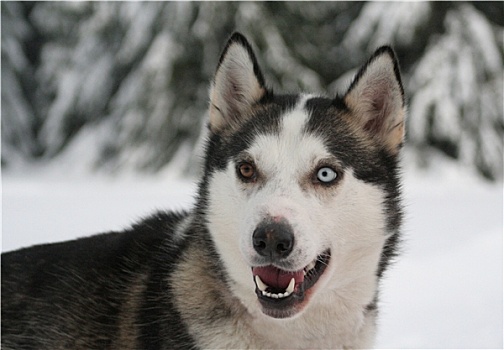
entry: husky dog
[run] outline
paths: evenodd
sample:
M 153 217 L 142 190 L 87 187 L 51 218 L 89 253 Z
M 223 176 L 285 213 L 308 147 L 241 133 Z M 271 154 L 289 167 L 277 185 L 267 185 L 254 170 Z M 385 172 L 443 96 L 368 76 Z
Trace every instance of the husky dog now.
M 113 232 L 68 242 L 36 246 L 2 255 L 2 349 L 135 349 L 264 348 L 370 348 L 375 334 L 379 280 L 396 251 L 401 220 L 400 189 L 398 159 L 405 132 L 405 104 L 398 64 L 392 49 L 386 46 L 378 49 L 360 70 L 344 95 L 331 98 L 308 94 L 275 94 L 268 88 L 250 44 L 241 34 L 234 33 L 224 48 L 211 87 L 204 169 L 193 211 L 181 213 L 158 213 L 122 232 Z

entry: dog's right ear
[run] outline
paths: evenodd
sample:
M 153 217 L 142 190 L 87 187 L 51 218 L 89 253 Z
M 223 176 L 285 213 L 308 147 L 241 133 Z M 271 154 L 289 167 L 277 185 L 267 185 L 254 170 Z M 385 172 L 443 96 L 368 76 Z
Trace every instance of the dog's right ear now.
M 227 128 L 232 128 L 237 126 L 241 122 L 243 117 L 249 113 L 253 105 L 257 103 L 266 93 L 264 79 L 251 46 L 245 37 L 239 33 L 234 33 L 230 38 L 227 43 L 220 58 L 219 62 L 210 91 L 210 130 L 215 133 Z

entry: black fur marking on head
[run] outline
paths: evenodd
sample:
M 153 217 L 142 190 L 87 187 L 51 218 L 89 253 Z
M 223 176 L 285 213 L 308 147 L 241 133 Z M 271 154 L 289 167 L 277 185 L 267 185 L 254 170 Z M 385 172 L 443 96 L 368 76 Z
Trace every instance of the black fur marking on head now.
M 228 162 L 233 156 L 238 154 L 250 146 L 256 137 L 262 134 L 271 134 L 279 131 L 281 117 L 290 110 L 294 108 L 298 100 L 298 95 L 277 95 L 269 94 L 256 105 L 250 115 L 245 117 L 245 121 L 240 125 L 236 131 L 231 134 L 210 133 L 208 141 L 206 145 L 206 154 L 205 173 L 212 173 L 214 169 L 223 170 L 226 166 Z

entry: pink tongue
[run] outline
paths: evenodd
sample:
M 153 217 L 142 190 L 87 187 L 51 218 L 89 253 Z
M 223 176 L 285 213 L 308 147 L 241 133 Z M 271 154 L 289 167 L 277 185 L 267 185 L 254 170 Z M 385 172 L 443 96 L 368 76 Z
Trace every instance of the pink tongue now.
M 258 275 L 263 282 L 267 285 L 274 288 L 283 289 L 287 288 L 292 278 L 294 278 L 296 284 L 304 282 L 304 274 L 303 270 L 292 272 L 279 269 L 273 266 L 265 266 L 263 267 L 255 267 L 252 271 L 254 276 Z

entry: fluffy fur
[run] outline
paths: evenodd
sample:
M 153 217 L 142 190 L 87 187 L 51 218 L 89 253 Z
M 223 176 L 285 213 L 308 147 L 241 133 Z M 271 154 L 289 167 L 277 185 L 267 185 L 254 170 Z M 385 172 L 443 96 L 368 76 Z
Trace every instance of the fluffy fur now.
M 392 48 L 381 47 L 361 69 L 345 94 L 331 98 L 308 94 L 282 95 L 274 93 L 267 87 L 251 46 L 241 34 L 235 33 L 225 46 L 210 91 L 210 108 L 204 167 L 195 207 L 188 213 L 158 213 L 122 232 L 113 232 L 74 241 L 33 247 L 2 254 L 2 348 L 7 349 L 83 349 L 98 348 L 133 349 L 262 348 L 368 348 L 372 346 L 375 332 L 379 280 L 396 251 L 401 220 L 398 156 L 404 138 L 405 106 L 398 65 Z

